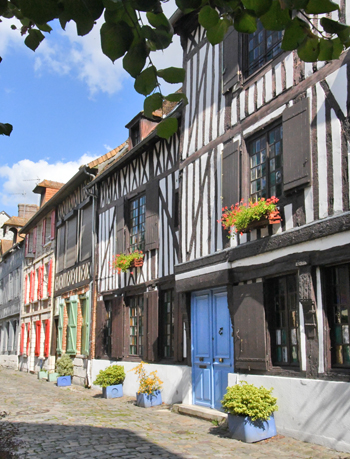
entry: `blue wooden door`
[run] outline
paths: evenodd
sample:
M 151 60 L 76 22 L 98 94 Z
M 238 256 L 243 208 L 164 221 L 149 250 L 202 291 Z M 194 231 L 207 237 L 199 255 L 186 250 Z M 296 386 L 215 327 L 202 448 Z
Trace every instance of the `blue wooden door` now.
M 228 383 L 228 373 L 233 372 L 233 343 L 231 322 L 227 302 L 227 292 L 221 289 L 192 293 L 192 335 L 193 393 L 193 403 L 211 408 L 222 409 L 220 402 L 225 394 Z

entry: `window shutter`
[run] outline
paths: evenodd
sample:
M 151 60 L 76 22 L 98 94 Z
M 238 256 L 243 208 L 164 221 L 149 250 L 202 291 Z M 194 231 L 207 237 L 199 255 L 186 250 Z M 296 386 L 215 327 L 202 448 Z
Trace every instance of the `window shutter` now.
M 147 329 L 146 327 L 147 339 L 145 344 L 147 351 L 147 360 L 152 361 L 156 361 L 158 357 L 158 342 L 159 328 L 158 324 L 159 320 L 158 297 L 158 291 L 153 291 L 144 293 L 144 300 L 146 307 L 145 315 L 147 313 Z
M 50 297 L 52 296 L 52 260 L 49 261 L 48 277 L 47 292 L 47 296 Z
M 146 189 L 146 217 L 145 240 L 145 250 L 148 251 L 159 248 L 159 232 L 158 225 L 159 203 L 159 184 L 158 180 L 152 180 L 148 185 Z
M 25 325 L 23 322 L 21 325 L 21 329 L 20 346 L 20 355 L 23 355 L 24 351 L 24 346 L 25 330 Z
M 81 239 L 81 260 L 84 260 L 92 256 L 92 233 L 93 227 L 92 229 L 93 218 L 92 209 L 92 205 L 89 206 L 84 208 L 82 212 L 82 226 L 81 230 L 82 234 Z
M 67 353 L 76 354 L 77 329 L 77 300 L 71 300 L 68 307 L 69 307 L 68 322 L 68 328 L 67 332 L 68 334 L 67 347 L 66 351 Z
M 46 266 L 42 265 L 41 270 L 41 300 L 44 296 L 44 277 L 45 267 Z
M 37 299 L 38 301 L 41 297 L 41 267 L 39 267 L 37 271 L 38 282 L 37 287 Z
M 32 253 L 36 253 L 37 239 L 37 227 L 35 227 L 33 231 L 33 244 Z
M 59 306 L 59 316 L 58 320 L 57 337 L 57 346 L 56 350 L 58 354 L 61 354 L 62 352 L 62 346 L 63 330 L 64 310 L 64 303 L 60 303 Z
M 240 199 L 240 186 L 239 179 L 240 175 L 239 166 L 239 143 L 238 141 L 225 145 L 223 152 L 222 163 L 222 185 L 223 207 L 227 207 L 230 208 L 232 204 L 235 205 Z
M 224 38 L 223 45 L 223 91 L 224 93 L 231 88 L 236 86 L 239 81 L 240 62 L 239 61 L 239 36 L 237 31 L 231 26 Z
M 173 292 L 174 296 L 174 361 L 182 362 L 183 358 L 183 316 L 181 308 L 181 298 L 179 293 Z
M 266 349 L 265 311 L 263 301 L 263 282 L 258 283 L 241 285 L 233 287 L 233 307 L 234 329 L 234 338 L 235 366 L 236 370 L 267 370 L 268 361 Z
M 9 329 L 8 340 L 7 351 L 10 352 L 13 350 L 14 332 L 13 326 L 13 322 L 11 321 L 9 321 Z
M 45 357 L 49 357 L 49 346 L 50 328 L 50 321 L 48 318 L 45 322 L 45 334 L 44 351 L 44 355 Z
M 65 244 L 65 234 L 66 226 L 64 225 L 58 228 L 58 248 L 57 253 L 58 251 L 57 268 L 57 272 L 61 272 L 64 268 L 64 264 Z
M 42 245 L 44 246 L 46 242 L 46 219 L 44 219 L 42 225 Z
M 111 313 L 112 319 L 112 327 L 111 334 L 112 332 L 111 341 L 111 357 L 115 359 L 121 359 L 124 355 L 124 336 L 123 311 L 123 307 L 124 299 L 122 295 L 113 299 L 112 304 L 112 309 Z
M 27 256 L 29 252 L 29 234 L 26 234 L 25 239 L 25 256 Z
M 51 214 L 51 239 L 52 241 L 55 237 L 55 223 L 56 225 L 55 219 L 56 221 L 55 216 L 55 210 L 53 210 L 53 212 Z
M 28 273 L 25 277 L 24 295 L 24 304 L 27 304 L 27 300 L 28 284 Z
M 35 356 L 40 356 L 40 347 L 41 329 L 41 322 L 40 320 L 35 322 L 36 328 L 36 332 L 35 349 Z
M 70 267 L 74 265 L 76 261 L 76 257 L 77 247 L 76 243 L 77 239 L 77 218 L 76 216 L 67 221 L 67 242 L 66 257 L 66 261 L 65 265 L 66 267 Z
M 116 229 L 117 235 L 116 248 L 116 252 L 117 254 L 124 253 L 125 249 L 124 232 L 125 221 L 124 206 L 124 196 L 116 201 Z
M 283 113 L 283 187 L 285 192 L 295 188 L 305 186 L 309 184 L 311 180 L 311 163 L 310 140 L 309 102 L 306 97 L 294 105 L 285 109 Z
M 105 355 L 104 344 L 104 337 L 106 321 L 106 309 L 104 301 L 97 301 L 96 308 L 96 329 L 95 348 L 95 352 L 96 358 L 101 358 Z
M 29 356 L 30 342 L 30 334 L 31 326 L 30 322 L 28 322 L 27 327 L 27 336 L 26 351 L 26 355 Z
M 87 296 L 85 301 L 84 318 L 85 327 L 83 331 L 85 335 L 85 345 L 81 352 L 84 355 L 89 355 L 90 347 L 89 342 L 90 344 L 90 298 L 91 297 Z

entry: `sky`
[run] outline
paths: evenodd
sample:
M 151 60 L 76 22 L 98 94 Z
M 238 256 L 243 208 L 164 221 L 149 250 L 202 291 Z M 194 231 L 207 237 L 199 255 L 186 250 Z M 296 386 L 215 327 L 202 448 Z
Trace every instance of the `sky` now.
M 101 20 L 88 35 L 81 37 L 77 36 L 74 22 L 69 23 L 64 32 L 56 22 L 49 23 L 53 30 L 34 52 L 26 47 L 18 30 L 12 30 L 10 26 L 16 22 L 12 19 L 0 22 L 0 55 L 3 59 L 0 65 L 0 122 L 12 124 L 14 128 L 10 137 L 0 135 L 0 211 L 5 210 L 10 216 L 17 215 L 17 203 L 38 203 L 39 196 L 31 192 L 38 182 L 46 179 L 65 183 L 76 173 L 79 167 L 117 147 L 127 139 L 128 132 L 125 126 L 134 116 L 142 110 L 144 97 L 136 93 L 133 87 L 134 81 L 123 69 L 121 59 L 113 63 L 101 52 L 99 31 Z M 158 52 L 153 61 L 158 68 L 182 65 L 182 53 L 178 38 L 174 36 L 174 42 L 168 50 Z M 163 5 L 166 15 L 174 11 L 174 0 Z M 162 90 L 166 94 L 177 89 L 176 85 L 168 85 Z

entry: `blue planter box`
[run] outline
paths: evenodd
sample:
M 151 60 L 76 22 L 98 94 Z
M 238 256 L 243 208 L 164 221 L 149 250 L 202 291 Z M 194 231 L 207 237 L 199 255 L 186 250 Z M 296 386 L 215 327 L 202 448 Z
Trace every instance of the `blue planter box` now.
M 113 398 L 118 398 L 123 396 L 123 388 L 122 384 L 118 384 L 120 385 L 115 385 L 109 386 L 105 388 L 102 388 L 102 391 L 103 397 L 108 399 Z
M 236 416 L 228 413 L 228 426 L 229 430 L 232 435 L 232 438 L 243 441 L 249 443 L 260 441 L 274 436 L 277 434 L 276 430 L 275 421 L 273 415 L 266 421 L 260 420 L 252 421 L 250 417 Z
M 70 386 L 71 384 L 71 376 L 61 376 L 57 377 L 57 386 Z
M 162 403 L 161 392 L 157 391 L 150 395 L 142 393 L 136 393 L 137 405 L 141 407 L 150 407 L 163 404 Z

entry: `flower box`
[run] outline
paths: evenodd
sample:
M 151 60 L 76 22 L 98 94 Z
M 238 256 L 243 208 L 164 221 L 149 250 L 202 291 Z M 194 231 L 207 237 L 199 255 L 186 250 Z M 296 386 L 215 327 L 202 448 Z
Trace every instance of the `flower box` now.
M 48 379 L 48 372 L 46 370 L 42 370 L 38 372 L 38 379 Z
M 143 266 L 144 262 L 143 258 L 138 258 L 140 259 L 135 259 L 131 261 L 130 266 L 130 268 L 134 268 L 141 267 Z
M 57 377 L 57 386 L 61 387 L 66 386 L 70 386 L 71 384 L 71 376 L 61 376 Z
M 118 398 L 123 396 L 123 385 L 121 384 L 117 384 L 119 385 L 113 385 L 102 388 L 102 393 L 103 397 L 109 399 L 114 398 Z
M 136 393 L 136 404 L 141 407 L 146 407 L 144 408 L 160 405 L 162 404 L 161 392 L 159 391 L 155 391 L 155 392 L 151 394 L 141 393 Z
M 249 416 L 243 416 L 233 415 L 229 413 L 228 416 L 228 428 L 234 439 L 242 441 L 249 443 L 257 442 L 277 435 L 276 427 L 274 418 L 273 413 L 268 420 L 260 420 L 252 421 Z
M 281 217 L 278 210 L 272 212 L 267 216 L 259 220 L 256 220 L 248 224 L 247 228 L 246 229 L 241 231 L 242 233 L 246 233 L 251 231 L 255 229 L 263 228 L 269 225 L 270 224 L 277 224 L 281 222 Z
M 48 381 L 51 382 L 57 382 L 57 377 L 58 379 L 59 375 L 58 373 L 49 373 L 48 377 Z

